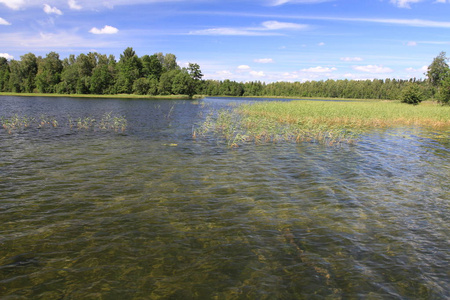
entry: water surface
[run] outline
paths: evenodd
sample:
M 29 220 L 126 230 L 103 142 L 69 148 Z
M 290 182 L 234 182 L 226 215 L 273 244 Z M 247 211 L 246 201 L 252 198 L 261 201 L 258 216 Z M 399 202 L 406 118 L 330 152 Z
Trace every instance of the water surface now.
M 313 143 L 252 145 L 231 149 L 212 136 L 199 139 L 192 139 L 192 131 L 212 109 L 226 107 L 237 99 L 208 98 L 201 101 L 0 97 L 0 117 L 27 116 L 38 118 L 43 114 L 58 119 L 59 126 L 39 128 L 34 126 L 9 133 L 0 127 L 0 299 L 73 299 L 77 298 L 112 299 L 305 299 L 315 298 L 346 299 L 444 299 L 450 297 L 449 257 L 450 142 L 447 131 L 433 131 L 417 128 L 400 128 L 366 133 L 356 145 L 331 147 Z M 68 119 L 90 116 L 97 119 L 109 112 L 126 117 L 128 124 L 125 131 L 81 130 L 67 126 Z

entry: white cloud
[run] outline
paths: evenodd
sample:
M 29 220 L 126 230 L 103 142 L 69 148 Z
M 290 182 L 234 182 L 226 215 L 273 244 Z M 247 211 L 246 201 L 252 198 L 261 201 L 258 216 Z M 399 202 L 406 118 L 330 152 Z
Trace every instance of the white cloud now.
M 264 63 L 262 64 L 270 63 L 274 63 L 273 59 L 271 58 L 264 58 L 260 59 L 255 59 L 254 62 L 259 63 Z
M 237 69 L 243 71 L 250 70 L 251 68 L 250 66 L 246 65 L 241 65 L 237 67 Z
M 99 29 L 95 27 L 92 28 L 89 32 L 93 34 L 116 34 L 119 30 L 117 28 L 107 25 L 101 29 Z
M 7 59 L 7 60 L 11 60 L 15 58 L 13 56 L 8 54 L 9 53 L 0 53 L 0 57 L 3 57 Z
M 267 22 L 263 22 L 262 25 L 265 29 L 270 30 L 280 30 L 284 29 L 295 30 L 300 30 L 305 29 L 309 26 L 308 25 L 293 23 L 282 22 L 274 21 L 265 21 Z
M 423 1 L 421 0 L 390 0 L 391 3 L 400 8 L 411 8 L 410 5 L 410 3 L 417 3 Z
M 250 75 L 257 77 L 264 77 L 266 76 L 264 72 L 262 71 L 256 72 L 258 71 L 250 71 Z
M 91 38 L 91 39 L 80 36 L 73 31 L 61 31 L 54 33 L 46 33 L 42 32 L 38 34 L 27 32 L 2 33 L 0 30 L 0 40 L 8 40 L 8 47 L 23 49 L 24 53 L 30 49 L 34 49 L 34 51 L 56 51 L 60 49 L 85 49 L 89 48 L 93 49 L 98 48 L 106 48 L 117 47 L 117 42 L 113 41 L 102 41 L 101 39 Z
M 337 68 L 333 67 L 331 68 L 319 66 L 315 67 L 313 67 L 305 69 L 303 69 L 300 71 L 311 73 L 329 73 L 337 70 Z
M 46 4 L 44 4 L 44 9 L 43 9 L 45 13 L 50 14 L 54 14 L 61 15 L 63 14 L 62 11 L 55 7 L 51 7 L 50 5 Z
M 349 62 L 354 61 L 363 61 L 363 59 L 359 57 L 341 57 L 340 60 L 343 61 Z
M 412 68 L 412 67 L 404 69 L 408 72 L 415 73 L 419 72 L 422 73 L 429 71 L 428 70 L 428 66 L 424 66 L 418 69 Z
M 324 46 L 326 44 L 324 42 L 320 42 L 319 44 L 318 42 L 318 46 Z
M 0 25 L 11 25 L 11 23 L 0 17 Z
M 379 74 L 382 73 L 389 73 L 393 72 L 393 70 L 387 67 L 380 66 L 376 65 L 368 65 L 366 66 L 354 66 L 353 69 L 359 71 L 363 72 Z
M 25 1 L 23 0 L 0 0 L 0 3 L 2 3 L 8 7 L 14 10 L 17 10 L 21 8 L 25 3 Z
M 75 10 L 81 10 L 82 8 L 82 6 L 77 3 L 76 0 L 68 0 L 68 4 L 70 8 L 70 9 Z
M 280 35 L 277 33 L 269 32 L 255 31 L 246 29 L 232 28 L 213 28 L 209 29 L 192 31 L 189 32 L 190 35 L 201 35 L 222 36 L 267 36 Z
M 276 6 L 292 3 L 293 4 L 311 4 L 327 2 L 331 1 L 333 0 L 271 0 L 269 5 Z
M 417 46 L 417 42 L 413 41 L 409 41 L 407 44 L 407 46 Z
M 294 23 L 290 23 L 274 21 L 267 21 L 262 23 L 260 27 L 234 28 L 222 27 L 224 28 L 213 28 L 201 30 L 191 31 L 188 33 L 191 35 L 208 35 L 221 36 L 219 35 L 228 36 L 266 36 L 283 35 L 278 32 L 273 32 L 280 30 L 302 30 L 310 27 L 307 25 Z

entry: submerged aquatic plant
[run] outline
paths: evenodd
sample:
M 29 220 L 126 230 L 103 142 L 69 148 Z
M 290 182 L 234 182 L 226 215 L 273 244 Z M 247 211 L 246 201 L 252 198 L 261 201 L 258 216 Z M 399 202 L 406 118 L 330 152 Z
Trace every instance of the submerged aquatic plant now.
M 104 114 L 98 124 L 98 128 L 102 130 L 113 130 L 116 132 L 123 132 L 126 130 L 127 126 L 127 120 L 122 116 L 116 115 L 112 115 L 112 111 Z
M 99 121 L 92 117 L 91 116 L 74 118 L 70 114 L 67 118 L 67 125 L 70 129 L 87 130 L 93 129 L 94 130 L 113 130 L 116 132 L 124 132 L 127 127 L 127 121 L 124 116 L 112 115 L 112 113 L 105 113 Z M 32 127 L 40 129 L 45 128 L 57 128 L 60 124 L 57 119 L 43 114 L 36 118 L 25 116 L 21 117 L 16 114 L 10 117 L 0 117 L 0 126 L 10 134 L 15 131 L 19 131 L 29 127 Z

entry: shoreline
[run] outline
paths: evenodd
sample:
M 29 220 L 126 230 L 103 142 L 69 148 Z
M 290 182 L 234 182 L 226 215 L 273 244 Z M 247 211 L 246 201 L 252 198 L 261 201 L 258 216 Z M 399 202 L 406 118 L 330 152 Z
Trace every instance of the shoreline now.
M 1 92 L 0 96 L 27 97 L 43 97 L 66 98 L 91 98 L 106 99 L 110 98 L 123 99 L 137 99 L 160 100 L 197 100 L 205 97 L 203 96 L 196 95 L 190 99 L 187 95 L 158 95 L 154 96 L 148 95 L 123 94 L 110 94 L 106 95 L 90 94 L 67 94 L 45 93 L 19 93 Z

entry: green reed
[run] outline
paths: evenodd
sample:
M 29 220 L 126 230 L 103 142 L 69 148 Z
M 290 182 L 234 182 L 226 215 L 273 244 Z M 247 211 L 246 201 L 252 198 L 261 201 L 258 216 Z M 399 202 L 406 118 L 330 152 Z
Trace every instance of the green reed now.
M 193 137 L 210 133 L 225 139 L 229 147 L 236 147 L 244 142 L 263 143 L 296 142 L 308 142 L 321 143 L 326 145 L 347 144 L 355 143 L 362 132 L 371 128 L 381 128 L 397 126 L 421 126 L 437 128 L 450 127 L 450 108 L 431 104 L 426 104 L 419 106 L 414 106 L 393 102 L 334 102 L 300 101 L 283 102 L 275 101 L 241 105 L 230 110 L 223 109 L 208 116 L 203 124 L 193 131 Z

